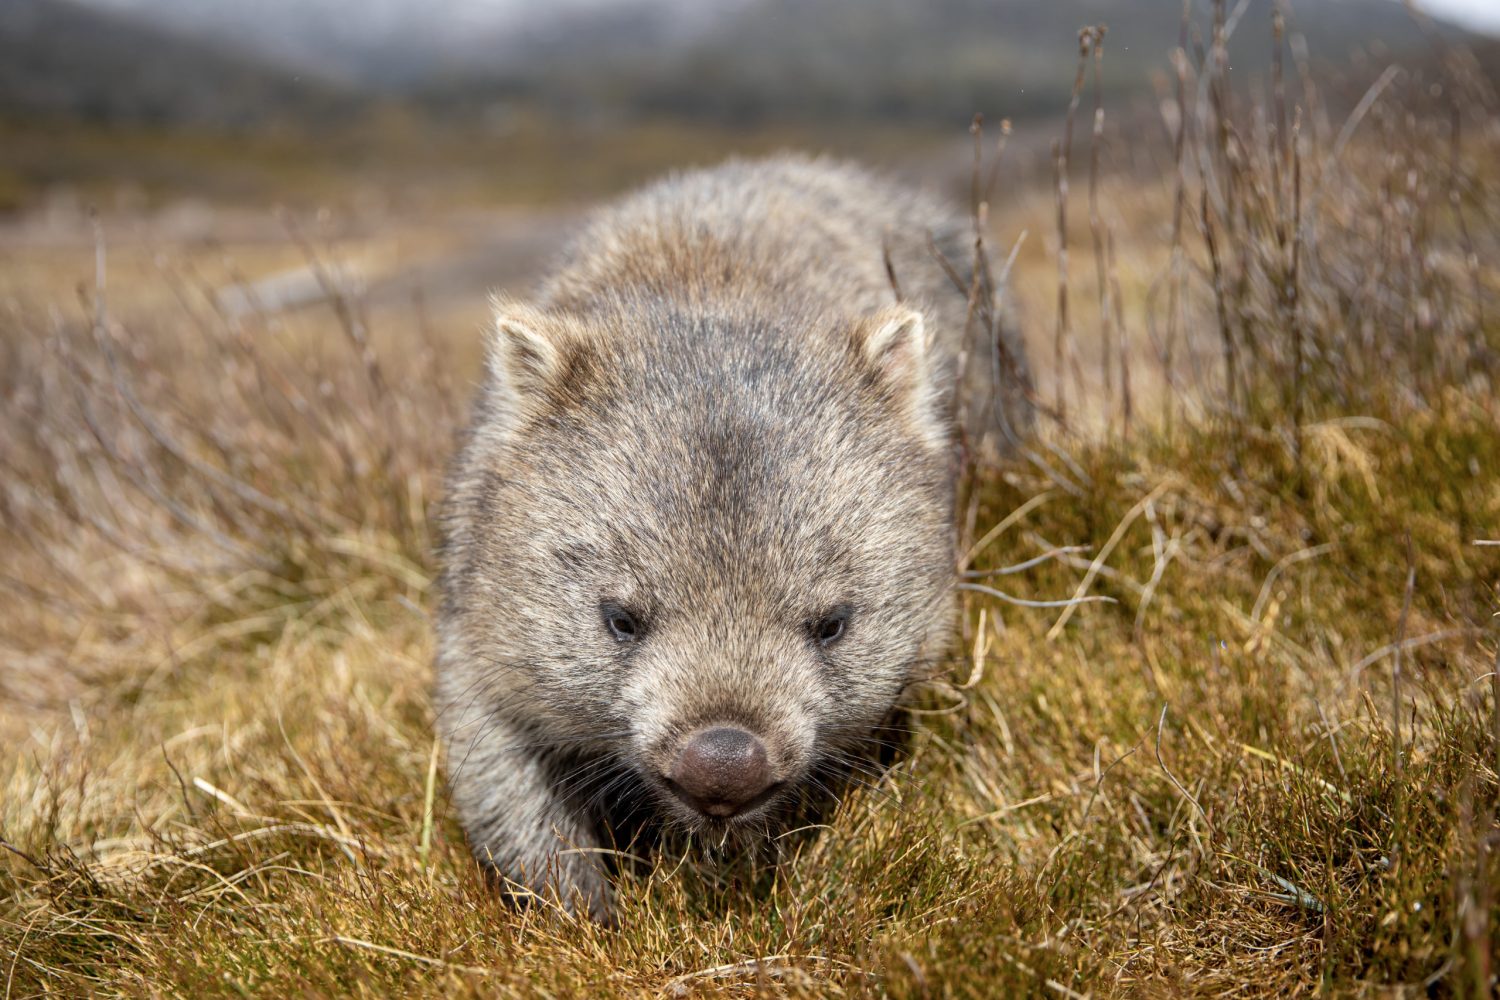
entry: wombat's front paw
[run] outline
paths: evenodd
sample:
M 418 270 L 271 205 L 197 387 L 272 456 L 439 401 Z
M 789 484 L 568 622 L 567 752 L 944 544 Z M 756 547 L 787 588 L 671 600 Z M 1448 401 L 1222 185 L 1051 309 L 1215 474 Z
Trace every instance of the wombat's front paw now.
M 553 856 L 536 875 L 508 872 L 487 861 L 481 861 L 487 878 L 506 900 L 516 906 L 538 904 L 559 906 L 572 916 L 585 916 L 597 923 L 606 926 L 613 926 L 613 896 L 607 876 L 594 865 L 579 858 Z
M 607 877 L 593 866 L 580 866 L 577 870 L 565 871 L 547 891 L 548 899 L 552 898 L 553 893 L 567 912 L 576 916 L 585 916 L 597 923 L 606 927 L 614 925 L 614 905 L 613 894 Z

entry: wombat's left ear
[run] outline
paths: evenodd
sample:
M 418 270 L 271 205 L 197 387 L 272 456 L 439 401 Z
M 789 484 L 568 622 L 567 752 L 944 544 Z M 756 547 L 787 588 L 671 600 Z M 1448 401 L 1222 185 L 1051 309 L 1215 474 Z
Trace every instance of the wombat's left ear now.
M 907 418 L 929 446 L 935 448 L 945 447 L 949 439 L 949 423 L 942 412 L 931 364 L 931 340 L 922 314 L 904 304 L 886 308 L 855 325 L 852 340 L 859 359 L 880 385 L 888 390 Z

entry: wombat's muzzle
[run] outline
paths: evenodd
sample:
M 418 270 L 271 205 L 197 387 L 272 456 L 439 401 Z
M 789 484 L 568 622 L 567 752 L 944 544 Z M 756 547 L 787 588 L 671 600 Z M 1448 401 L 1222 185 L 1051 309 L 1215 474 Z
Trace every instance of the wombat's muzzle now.
M 712 817 L 723 819 L 748 811 L 768 800 L 779 790 L 781 783 L 775 780 L 764 743 L 756 736 L 742 728 L 720 725 L 703 730 L 690 737 L 679 753 L 666 777 L 668 785 L 677 796 L 693 808 Z

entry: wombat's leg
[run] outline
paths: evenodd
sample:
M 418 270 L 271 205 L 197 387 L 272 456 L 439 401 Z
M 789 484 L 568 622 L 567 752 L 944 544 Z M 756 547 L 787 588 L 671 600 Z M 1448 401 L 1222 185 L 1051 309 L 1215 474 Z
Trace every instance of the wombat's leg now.
M 506 892 L 523 901 L 528 893 L 559 901 L 572 913 L 585 913 L 601 923 L 610 921 L 610 891 L 595 825 L 559 792 L 555 769 L 543 753 L 526 746 L 527 738 L 500 720 L 492 720 L 485 734 L 461 759 L 450 761 L 450 782 L 474 854 Z

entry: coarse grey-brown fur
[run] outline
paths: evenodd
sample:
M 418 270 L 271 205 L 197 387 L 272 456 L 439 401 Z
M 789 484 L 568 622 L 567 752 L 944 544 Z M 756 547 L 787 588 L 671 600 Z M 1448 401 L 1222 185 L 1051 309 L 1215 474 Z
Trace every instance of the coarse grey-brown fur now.
M 805 787 L 835 773 L 865 746 L 915 678 L 945 648 L 953 615 L 955 422 L 969 421 L 969 440 L 995 446 L 994 423 L 1022 412 L 1014 398 L 991 401 L 1004 360 L 989 331 L 964 340 L 969 301 L 934 255 L 935 245 L 966 282 L 973 263 L 968 224 L 932 201 L 848 165 L 783 156 L 670 177 L 596 214 L 533 305 L 499 301 L 487 377 L 449 486 L 435 695 L 451 792 L 474 853 L 515 891 L 529 890 L 606 918 L 610 907 L 604 852 L 614 842 L 609 820 L 623 809 L 700 830 L 716 823 L 667 793 L 661 781 L 684 738 L 704 726 L 733 723 L 759 735 L 785 792 L 726 824 L 737 832 L 767 830 Z M 844 636 L 825 648 L 808 629 L 833 611 L 848 617 Z M 639 626 L 631 642 L 611 633 L 604 616 L 627 607 Z

